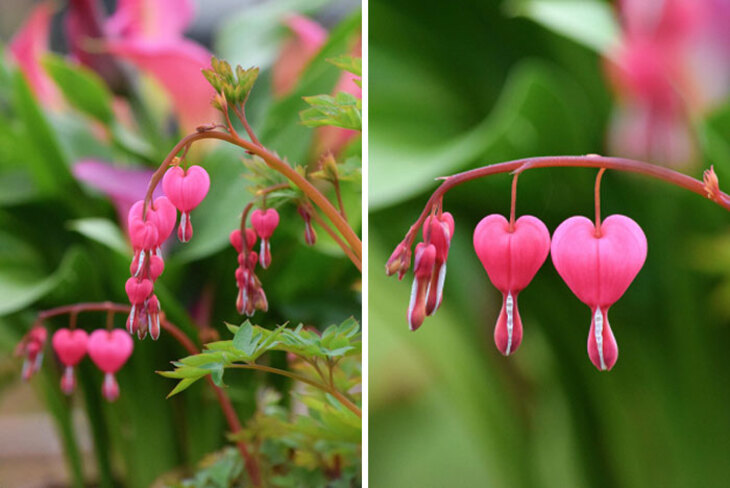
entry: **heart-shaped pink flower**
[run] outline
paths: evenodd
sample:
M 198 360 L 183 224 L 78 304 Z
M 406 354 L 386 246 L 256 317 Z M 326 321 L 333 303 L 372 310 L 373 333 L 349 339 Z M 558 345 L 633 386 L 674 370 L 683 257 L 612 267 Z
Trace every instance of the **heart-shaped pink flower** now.
M 617 360 L 618 347 L 608 321 L 607 311 L 624 293 L 644 264 L 647 252 L 646 237 L 638 224 L 628 217 L 621 215 L 611 215 L 600 224 L 600 234 L 591 220 L 581 216 L 572 217 L 561 223 L 553 235 L 552 248 L 552 259 L 556 269 L 568 286 L 579 299 L 591 308 L 592 314 L 591 326 L 588 341 L 588 351 L 590 359 L 599 370 L 610 370 Z
M 130 335 L 120 329 L 113 329 L 111 332 L 104 329 L 97 329 L 90 335 L 87 345 L 89 355 L 98 368 L 106 373 L 114 374 L 126 363 L 133 351 L 133 341 Z
M 87 353 L 87 347 L 88 335 L 84 330 L 78 329 L 70 330 L 72 329 L 63 328 L 58 330 L 53 334 L 52 343 L 54 349 L 61 363 L 67 366 L 74 366 L 80 362 Z
M 546 259 L 550 249 L 550 234 L 543 222 L 534 216 L 523 216 L 516 220 L 512 229 L 507 219 L 500 214 L 492 214 L 483 218 L 475 228 L 473 240 L 475 250 L 493 285 L 503 293 L 503 303 L 494 332 L 495 343 L 502 354 L 507 355 L 514 353 L 521 343 L 523 333 L 522 324 L 517 305 L 517 296 L 531 281 Z
M 272 208 L 263 210 L 259 209 L 254 210 L 251 215 L 251 223 L 254 230 L 261 239 L 261 245 L 259 254 L 261 267 L 267 269 L 271 262 L 270 239 L 280 220 L 278 212 Z
M 208 174 L 205 169 L 197 165 L 193 165 L 186 170 L 179 166 L 173 166 L 165 173 L 162 182 L 164 192 L 175 207 L 182 212 L 189 212 L 200 204 L 207 194 L 210 186 L 210 179 Z
M 127 280 L 125 286 L 125 290 L 128 296 L 130 303 L 137 305 L 143 303 L 152 292 L 153 288 L 153 285 L 151 281 L 147 279 L 139 279 L 132 277 Z
M 134 203 L 130 209 L 128 216 L 128 227 L 132 236 L 132 229 L 135 222 L 151 222 L 157 228 L 158 238 L 154 245 L 149 247 L 140 247 L 136 246 L 133 238 L 132 243 L 136 249 L 149 249 L 157 246 L 161 246 L 170 235 L 175 226 L 177 217 L 177 212 L 175 208 L 168 198 L 164 196 L 160 196 L 153 201 L 153 208 L 149 206 L 144 221 L 142 218 L 144 201 L 140 200 Z

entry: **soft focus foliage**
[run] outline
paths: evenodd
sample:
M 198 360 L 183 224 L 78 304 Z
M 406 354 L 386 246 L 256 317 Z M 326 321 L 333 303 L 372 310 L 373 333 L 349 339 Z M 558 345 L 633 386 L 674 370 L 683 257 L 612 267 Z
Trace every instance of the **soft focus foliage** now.
M 37 311 L 80 301 L 126 301 L 124 286 L 132 254 L 123 224 L 129 204 L 142 197 L 150 174 L 186 130 L 211 122 L 210 91 L 201 95 L 205 106 L 202 111 L 197 83 L 208 85 L 198 66 L 180 72 L 173 61 L 182 61 L 194 50 L 208 52 L 182 33 L 191 18 L 179 2 L 159 2 L 178 15 L 152 15 L 149 19 L 167 22 L 152 33 L 140 29 L 137 7 L 157 2 L 119 1 L 120 10 L 103 32 L 113 40 L 106 60 L 124 68 L 123 90 L 92 65 L 84 66 L 61 54 L 44 54 L 33 58 L 63 103 L 50 103 L 22 73 L 23 61 L 4 48 L 0 61 L 0 387 L 19 381 L 20 362 L 7 360 L 14 346 L 29 328 Z M 106 404 L 100 395 L 101 373 L 87 360 L 78 365 L 78 393 L 66 399 L 57 388 L 62 367 L 49 352 L 39 378 L 32 383 L 53 416 L 65 450 L 71 481 L 78 487 L 84 478 L 98 486 L 148 487 L 163 474 L 173 470 L 186 473 L 208 453 L 228 445 L 227 426 L 209 387 L 201 382 L 169 401 L 170 381 L 153 373 L 187 353 L 165 332 L 156 343 L 135 341 L 135 352 L 117 376 L 122 394 L 115 404 Z M 241 211 L 259 182 L 243 152 L 216 142 L 193 148 L 187 158 L 204 166 L 210 175 L 210 191 L 204 202 L 193 211 L 195 238 L 185 246 L 172 241 L 165 244 L 166 268 L 155 289 L 169 319 L 200 345 L 199 338 L 227 334 L 224 323 L 241 321 L 235 307 L 235 251 L 228 245 L 228 233 L 238 225 Z M 263 41 L 271 62 L 261 64 L 262 74 L 248 101 L 248 118 L 263 143 L 293 163 L 315 169 L 320 156 L 317 132 L 300 124 L 299 113 L 308 107 L 301 96 L 331 94 L 343 72 L 325 60 L 350 54 L 359 41 L 360 15 L 352 12 L 333 26 L 323 45 L 293 82 L 291 94 L 274 98 L 270 70 L 286 36 L 278 2 L 265 2 L 234 12 L 213 35 L 213 52 L 228 59 Z M 303 246 L 303 223 L 294 206 L 279 207 L 282 222 L 272 240 L 276 252 L 271 266 L 261 275 L 267 284 L 270 312 L 254 316 L 257 323 L 267 328 L 290 320 L 317 327 L 360 315 L 359 273 L 324 232 L 316 247 Z M 244 423 L 258 411 L 257 392 L 266 387 L 280 395 L 277 405 L 287 411 L 300 404 L 288 379 L 238 371 L 225 377 L 229 394 Z M 72 408 L 83 408 L 90 428 L 94 467 L 82 466 L 80 440 L 71 423 Z M 342 182 L 345 207 L 355 229 L 360 225 L 360 182 L 356 179 Z M 337 159 L 343 171 L 359 162 L 360 138 L 354 138 Z M 268 9 L 277 13 L 255 19 L 259 27 L 273 34 L 264 41 L 242 27 L 256 13 Z M 327 2 L 290 2 L 291 13 L 314 14 Z M 104 326 L 104 314 L 81 314 L 78 326 L 90 330 Z M 272 366 L 287 368 L 285 353 L 273 352 L 261 361 Z M 48 321 L 50 331 L 68 326 L 68 320 Z M 235 59 L 248 67 L 262 59 Z M 175 90 L 166 82 L 177 76 Z M 123 327 L 122 317 L 117 317 L 117 328 Z
M 443 3 L 375 0 L 370 6 L 370 101 L 369 189 L 370 201 L 369 310 L 370 372 L 369 471 L 372 486 L 479 486 L 502 487 L 645 487 L 724 486 L 730 473 L 724 458 L 730 447 L 726 347 L 730 340 L 728 216 L 719 206 L 690 193 L 641 177 L 607 171 L 602 183 L 603 214 L 622 213 L 639 222 L 648 239 L 647 262 L 623 298 L 611 308 L 611 324 L 621 352 L 611 373 L 598 373 L 586 354 L 589 315 L 551 266 L 544 266 L 519 297 L 525 336 L 518 352 L 505 359 L 494 346 L 492 333 L 501 305 L 501 296 L 490 284 L 471 245 L 473 228 L 486 214 L 509 212 L 510 176 L 500 175 L 466 184 L 446 194 L 444 209 L 453 213 L 457 228 L 452 240 L 442 308 L 414 334 L 405 322 L 412 275 L 402 282 L 384 276 L 383 264 L 423 207 L 438 177 L 492 162 L 550 154 L 607 153 L 606 136 L 617 101 L 606 78 L 603 58 L 597 51 L 608 46 L 619 31 L 612 3 L 547 0 L 486 2 L 473 0 L 447 7 Z M 595 171 L 583 169 L 538 169 L 520 175 L 516 215 L 536 215 L 552 231 L 570 215 L 592 215 Z M 701 155 L 686 171 L 698 178 L 712 162 L 725 190 L 730 179 L 730 107 L 725 99 L 695 122 Z

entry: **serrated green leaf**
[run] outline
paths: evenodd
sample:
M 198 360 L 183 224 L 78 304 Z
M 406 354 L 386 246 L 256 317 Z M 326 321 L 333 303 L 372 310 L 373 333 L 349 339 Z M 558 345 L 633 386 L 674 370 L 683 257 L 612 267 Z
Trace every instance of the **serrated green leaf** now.
M 300 119 L 303 124 L 309 127 L 332 126 L 359 131 L 362 129 L 361 110 L 361 100 L 349 93 L 341 92 L 334 97 L 327 95 L 321 95 L 306 97 L 303 98 L 312 107 L 300 112 Z
M 183 391 L 193 384 L 197 379 L 189 378 L 185 378 L 180 381 L 175 387 L 167 396 L 168 399 L 173 396 Z

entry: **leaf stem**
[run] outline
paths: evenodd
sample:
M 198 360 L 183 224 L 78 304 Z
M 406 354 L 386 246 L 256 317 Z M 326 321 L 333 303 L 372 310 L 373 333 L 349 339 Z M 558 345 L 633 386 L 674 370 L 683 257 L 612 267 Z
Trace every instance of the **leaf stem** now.
M 314 387 L 333 396 L 347 408 L 361 418 L 362 416 L 361 409 L 337 390 L 333 387 L 306 377 L 302 375 L 281 369 L 253 363 L 234 363 L 228 367 L 243 369 L 257 370 L 280 375 L 296 380 Z

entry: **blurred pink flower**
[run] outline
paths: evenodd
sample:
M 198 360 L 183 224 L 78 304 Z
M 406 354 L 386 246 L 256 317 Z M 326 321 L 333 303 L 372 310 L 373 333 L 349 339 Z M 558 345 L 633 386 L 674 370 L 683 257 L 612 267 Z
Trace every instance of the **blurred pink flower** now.
M 74 175 L 78 180 L 82 181 L 110 198 L 117 211 L 120 222 L 125 223 L 131 206 L 137 201 L 143 199 L 153 172 L 152 170 L 120 167 L 106 162 L 95 160 L 81 160 L 74 165 L 72 170 Z M 153 194 L 154 198 L 164 195 L 159 185 Z
M 202 75 L 201 69 L 209 67 L 211 55 L 204 47 L 183 37 L 183 33 L 192 18 L 193 13 L 192 4 L 187 0 L 120 0 L 117 11 L 106 21 L 107 47 L 110 52 L 126 60 L 154 78 L 167 90 L 184 131 L 192 131 L 196 126 L 216 120 L 216 111 L 209 103 L 215 92 Z
M 327 31 L 315 21 L 300 15 L 292 15 L 283 20 L 294 35 L 284 45 L 278 59 L 273 68 L 273 91 L 276 96 L 281 97 L 293 90 L 306 67 L 325 43 L 328 35 Z M 322 127 L 316 131 L 315 151 L 319 154 L 329 151 L 337 155 L 359 131 L 343 129 L 335 127 Z M 352 74 L 345 71 L 337 83 L 333 93 L 344 92 L 350 93 L 360 98 L 362 97 L 362 89 L 355 83 L 356 77 Z M 360 55 L 361 46 L 359 41 L 353 50 L 354 55 Z
M 284 19 L 284 23 L 292 32 L 294 36 L 287 40 L 282 49 L 278 59 L 273 67 L 273 93 L 278 97 L 284 96 L 294 88 L 305 68 L 326 41 L 327 31 L 315 21 L 300 15 L 292 15 Z
M 61 101 L 59 92 L 44 70 L 40 63 L 41 57 L 48 52 L 48 46 L 51 18 L 53 11 L 51 2 L 41 2 L 34 8 L 26 21 L 10 42 L 9 49 L 12 56 L 25 76 L 32 90 L 41 102 L 52 107 L 58 107 Z
M 609 139 L 612 151 L 625 156 L 649 159 L 658 163 L 676 166 L 692 164 L 697 156 L 696 140 L 692 129 L 692 119 L 702 114 L 727 96 L 730 79 L 730 32 L 727 28 L 730 17 L 730 3 L 724 0 L 622 0 L 620 4 L 620 14 L 623 27 L 623 39 L 610 55 L 607 65 L 608 76 L 620 98 L 619 106 L 612 122 Z

